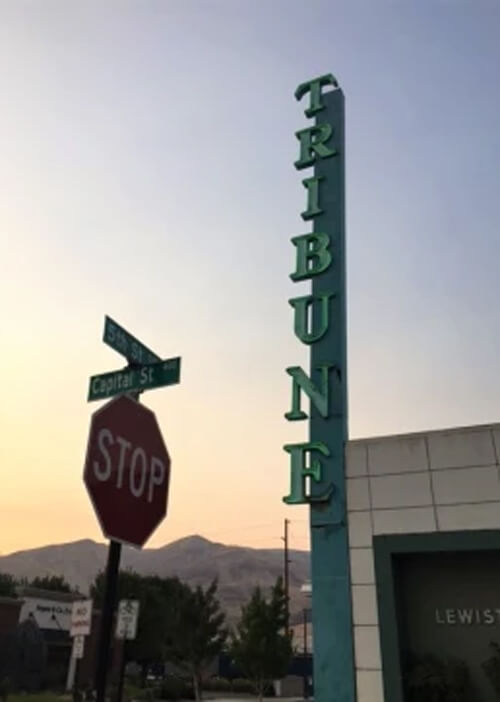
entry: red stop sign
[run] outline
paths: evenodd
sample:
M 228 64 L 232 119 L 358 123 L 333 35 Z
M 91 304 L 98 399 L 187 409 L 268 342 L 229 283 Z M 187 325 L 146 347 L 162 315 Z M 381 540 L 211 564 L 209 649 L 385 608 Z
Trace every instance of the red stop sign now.
M 84 481 L 104 534 L 110 539 L 141 547 L 166 515 L 170 470 L 170 459 L 155 416 L 153 412 L 126 395 L 114 399 L 92 414 L 84 472 Z

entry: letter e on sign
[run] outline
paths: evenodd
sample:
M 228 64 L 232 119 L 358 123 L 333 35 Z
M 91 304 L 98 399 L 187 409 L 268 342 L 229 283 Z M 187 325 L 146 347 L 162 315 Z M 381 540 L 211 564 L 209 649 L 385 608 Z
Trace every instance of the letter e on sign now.
M 102 530 L 107 538 L 141 548 L 166 515 L 170 474 L 170 458 L 154 413 L 128 396 L 124 395 L 111 400 L 92 415 L 84 471 L 84 481 Z

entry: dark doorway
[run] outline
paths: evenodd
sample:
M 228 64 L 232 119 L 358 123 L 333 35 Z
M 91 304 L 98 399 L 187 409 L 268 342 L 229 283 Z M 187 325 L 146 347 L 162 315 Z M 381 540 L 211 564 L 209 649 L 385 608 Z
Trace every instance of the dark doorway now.
M 477 702 L 494 702 L 500 699 L 500 532 L 460 532 L 376 537 L 374 541 L 381 644 L 385 695 L 386 702 L 419 702 L 423 700 Z
M 494 702 L 499 699 L 482 666 L 492 655 L 491 642 L 500 642 L 500 552 L 494 551 L 413 554 L 396 556 L 394 569 L 398 615 L 400 622 L 403 673 L 406 684 L 405 697 L 412 702 L 419 686 L 425 687 L 425 676 L 436 675 L 435 685 L 457 686 L 457 694 L 470 688 L 470 699 Z M 408 689 L 409 677 L 412 690 Z

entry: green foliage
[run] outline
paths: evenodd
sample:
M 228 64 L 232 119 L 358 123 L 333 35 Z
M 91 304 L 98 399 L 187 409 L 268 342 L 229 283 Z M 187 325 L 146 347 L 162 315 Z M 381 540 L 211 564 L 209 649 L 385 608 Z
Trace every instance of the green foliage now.
M 203 682 L 203 690 L 207 691 L 216 692 L 232 692 L 231 683 L 227 678 L 221 678 L 217 676 L 213 676 Z
M 500 645 L 496 642 L 491 642 L 490 647 L 493 652 L 492 656 L 481 665 L 487 678 L 498 696 L 500 697 Z
M 0 596 L 4 597 L 8 597 L 17 598 L 16 583 L 15 579 L 11 575 L 4 573 L 0 573 Z
M 9 702 L 68 702 L 68 697 L 65 698 L 60 695 L 50 692 L 46 692 L 42 693 L 37 693 L 36 695 L 23 693 L 14 693 L 9 696 Z
M 217 586 L 214 581 L 205 591 L 199 587 L 193 590 L 175 578 L 161 578 L 157 576 L 143 577 L 132 571 L 124 571 L 119 574 L 118 599 L 138 599 L 140 604 L 137 638 L 127 644 L 127 656 L 141 665 L 144 679 L 148 665 L 166 658 L 187 670 L 192 677 L 197 699 L 201 697 L 201 682 L 205 668 L 221 650 L 226 638 L 223 614 L 216 596 Z M 101 605 L 104 596 L 105 576 L 100 572 L 90 590 L 97 608 Z M 179 684 L 176 678 L 172 678 L 170 696 L 166 699 L 174 699 Z
M 235 693 L 239 693 L 254 694 L 255 690 L 253 682 L 247 679 L 243 678 L 235 678 L 231 683 L 231 691 Z
M 451 702 L 469 702 L 475 697 L 472 688 L 469 670 L 465 662 L 460 660 L 453 660 L 443 661 L 432 655 L 418 657 L 412 657 L 405 676 L 407 695 L 409 702 Z
M 40 690 L 46 669 L 46 645 L 42 634 L 36 623 L 32 619 L 28 619 L 18 625 L 15 638 L 15 649 L 13 666 L 13 670 L 16 687 L 27 692 L 35 692 Z
M 229 693 L 240 694 L 253 694 L 255 690 L 254 685 L 251 681 L 245 678 L 237 678 L 230 680 L 216 676 L 213 676 L 203 682 L 203 690 L 209 692 Z M 271 685 L 265 688 L 265 692 L 266 696 L 274 696 L 274 690 Z
M 172 627 L 165 641 L 167 658 L 173 662 L 189 671 L 192 676 L 196 700 L 201 699 L 202 678 L 206 668 L 221 651 L 227 637 L 227 632 L 225 628 L 225 615 L 220 609 L 220 605 L 217 598 L 217 584 L 214 580 L 204 591 L 199 585 L 194 590 L 184 583 L 176 594 L 175 605 L 171 613 L 172 617 Z
M 8 689 L 12 682 L 14 668 L 15 654 L 15 645 L 16 641 L 15 636 L 12 632 L 8 634 L 0 634 L 0 683 L 4 689 Z
M 10 689 L 10 681 L 7 676 L 3 676 L 0 680 L 0 698 L 1 702 L 7 702 Z
M 46 590 L 67 593 L 71 593 L 72 589 L 70 585 L 63 576 L 49 575 L 38 576 L 28 583 L 29 587 Z
M 126 702 L 131 702 L 132 700 L 136 700 L 140 698 L 141 692 L 140 687 L 133 682 L 130 681 L 130 676 L 127 677 L 124 683 L 123 695 L 123 699 Z
M 158 690 L 157 695 L 158 700 L 170 700 L 174 701 L 179 700 L 193 700 L 195 696 L 194 694 L 193 685 L 181 678 L 173 676 L 167 676 Z
M 272 590 L 269 600 L 265 598 L 258 586 L 254 591 L 248 604 L 242 608 L 241 617 L 231 644 L 231 654 L 236 664 L 247 676 L 253 683 L 255 691 L 261 700 L 267 686 L 274 680 L 286 675 L 292 655 L 292 648 L 291 637 L 286 633 L 287 609 L 286 597 L 281 578 L 278 579 Z
M 43 688 L 53 691 L 64 691 L 67 674 L 67 664 L 53 661 L 46 666 L 44 678 L 42 682 Z
M 118 588 L 118 599 L 137 599 L 139 603 L 139 614 L 137 638 L 127 643 L 127 656 L 129 660 L 134 660 L 143 667 L 143 680 L 148 666 L 163 659 L 165 638 L 171 627 L 172 611 L 175 606 L 177 594 L 183 587 L 177 578 L 161 578 L 157 576 L 142 576 L 132 571 L 121 571 L 119 575 Z M 97 576 L 91 588 L 91 594 L 97 607 L 101 606 L 104 597 L 105 579 L 105 574 L 101 572 Z

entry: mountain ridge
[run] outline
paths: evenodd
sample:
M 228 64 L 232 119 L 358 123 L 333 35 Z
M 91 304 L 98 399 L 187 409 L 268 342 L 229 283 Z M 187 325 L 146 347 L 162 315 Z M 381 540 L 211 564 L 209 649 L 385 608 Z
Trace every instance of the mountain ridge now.
M 121 569 L 135 571 L 143 575 L 176 576 L 192 586 L 199 585 L 206 587 L 213 579 L 217 579 L 219 596 L 222 605 L 231 619 L 235 618 L 257 584 L 267 590 L 283 572 L 283 551 L 279 549 L 266 549 L 235 545 L 212 541 L 198 534 L 182 538 L 160 547 L 140 550 L 125 546 L 122 550 Z M 17 578 L 31 578 L 47 575 L 62 575 L 73 587 L 86 595 L 97 573 L 105 568 L 108 546 L 87 538 L 75 541 L 41 546 L 0 556 L 0 572 L 8 573 Z M 299 588 L 309 577 L 309 551 L 290 550 L 290 609 L 293 614 L 308 606 L 308 601 Z

